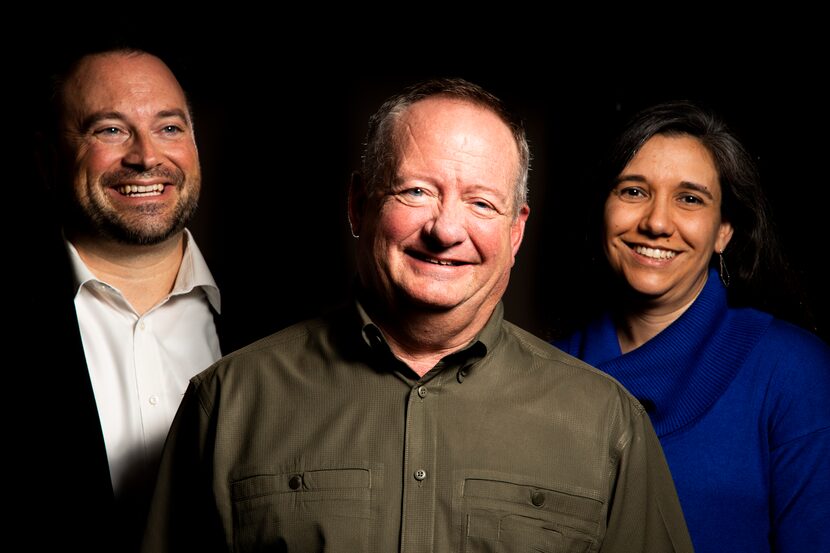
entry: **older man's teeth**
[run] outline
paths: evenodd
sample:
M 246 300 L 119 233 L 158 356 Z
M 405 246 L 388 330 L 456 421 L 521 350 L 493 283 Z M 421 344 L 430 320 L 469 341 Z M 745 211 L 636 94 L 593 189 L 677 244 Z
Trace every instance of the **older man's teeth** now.
M 665 250 L 640 246 L 634 248 L 637 253 L 646 257 L 657 259 L 669 259 L 673 258 L 676 254 L 676 252 Z
M 428 257 L 427 261 L 431 263 L 440 265 L 445 266 L 455 266 L 457 263 L 453 261 L 445 261 L 429 258 Z
M 137 197 L 157 195 L 161 194 L 164 189 L 164 184 L 153 184 L 151 185 L 124 185 L 117 188 L 118 192 L 126 196 Z

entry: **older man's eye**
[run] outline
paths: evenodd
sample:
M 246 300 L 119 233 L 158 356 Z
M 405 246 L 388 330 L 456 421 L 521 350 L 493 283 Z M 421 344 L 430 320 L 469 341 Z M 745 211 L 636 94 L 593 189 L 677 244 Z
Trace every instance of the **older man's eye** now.
M 435 196 L 427 189 L 415 186 L 417 187 L 403 188 L 396 190 L 393 189 L 391 195 L 399 201 L 412 207 L 418 207 L 422 206 Z

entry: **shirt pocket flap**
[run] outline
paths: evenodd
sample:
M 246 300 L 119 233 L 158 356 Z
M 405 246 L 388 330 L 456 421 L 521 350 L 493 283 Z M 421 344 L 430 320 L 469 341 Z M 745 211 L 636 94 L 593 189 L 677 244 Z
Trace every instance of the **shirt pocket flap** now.
M 259 497 L 277 494 L 300 494 L 303 501 L 311 501 L 317 499 L 369 499 L 371 484 L 371 470 L 358 468 L 306 470 L 276 474 L 260 474 L 242 478 L 231 483 L 231 495 L 234 502 L 240 502 Z
M 483 478 L 469 478 L 464 481 L 463 497 L 474 502 L 481 507 L 497 509 L 505 509 L 505 503 L 514 504 L 513 509 L 528 516 L 554 520 L 573 528 L 585 532 L 595 532 L 602 512 L 602 503 L 598 500 L 544 487 Z

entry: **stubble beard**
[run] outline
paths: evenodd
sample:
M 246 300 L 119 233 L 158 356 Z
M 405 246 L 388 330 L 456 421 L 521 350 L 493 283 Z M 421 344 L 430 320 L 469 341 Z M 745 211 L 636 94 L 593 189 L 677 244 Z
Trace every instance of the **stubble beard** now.
M 197 209 L 200 187 L 200 177 L 197 173 L 188 182 L 183 172 L 179 169 L 169 169 L 161 167 L 149 171 L 141 172 L 128 169 L 122 169 L 104 174 L 96 185 L 97 189 L 84 201 L 73 200 L 71 208 L 69 225 L 86 234 L 103 237 L 125 245 L 151 246 L 161 243 L 183 230 L 192 219 Z M 126 180 L 141 180 L 159 177 L 176 188 L 180 195 L 171 213 L 165 216 L 166 206 L 153 204 L 137 206 L 128 212 L 115 209 L 112 205 L 105 201 L 107 189 Z

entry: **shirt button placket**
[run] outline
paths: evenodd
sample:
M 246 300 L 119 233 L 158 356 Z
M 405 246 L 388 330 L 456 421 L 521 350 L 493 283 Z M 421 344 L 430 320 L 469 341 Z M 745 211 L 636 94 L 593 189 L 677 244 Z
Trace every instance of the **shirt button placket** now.
M 436 423 L 433 419 L 435 411 L 432 404 L 436 397 L 434 387 L 417 384 L 410 389 L 406 414 L 406 427 L 403 484 L 403 501 L 401 551 L 412 552 L 432 551 L 431 537 L 434 535 L 436 480 L 431 472 L 435 466 L 435 436 L 431 435 L 435 431 Z

